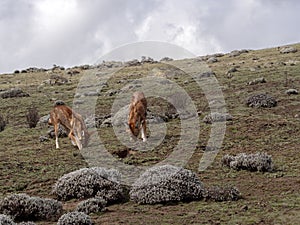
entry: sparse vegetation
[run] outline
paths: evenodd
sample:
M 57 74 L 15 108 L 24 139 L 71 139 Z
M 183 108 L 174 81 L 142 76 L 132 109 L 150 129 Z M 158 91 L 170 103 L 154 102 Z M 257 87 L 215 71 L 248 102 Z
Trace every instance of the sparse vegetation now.
M 28 108 L 28 114 L 27 112 L 26 117 L 29 128 L 35 128 L 36 126 L 39 121 L 40 117 L 38 111 L 38 110 L 35 106 L 31 106 L 33 107 Z
M 70 212 L 61 216 L 58 221 L 57 225 L 71 225 L 69 224 L 76 225 L 92 225 L 94 224 L 89 216 L 82 212 Z
M 272 157 L 269 155 L 265 153 L 259 153 L 251 154 L 241 153 L 236 156 L 226 155 L 225 155 L 222 160 L 223 165 L 224 165 L 236 170 L 244 170 L 255 171 L 266 172 L 270 172 L 273 170 L 273 166 Z
M 85 200 L 79 203 L 76 208 L 76 211 L 81 212 L 82 212 L 88 215 L 92 213 L 95 213 L 100 212 L 104 210 L 107 203 L 104 199 L 100 198 L 91 198 L 86 200 Z
M 203 122 L 210 124 L 214 122 L 220 122 L 231 121 L 233 118 L 230 114 L 226 113 L 219 113 L 215 112 L 217 113 L 212 113 L 204 117 Z
M 22 89 L 18 88 L 12 88 L 12 89 L 1 91 L 0 92 L 0 97 L 4 99 L 9 98 L 25 97 L 29 97 L 29 94 L 24 92 Z
M 4 214 L 0 214 L 0 224 L 3 225 L 1 224 L 6 225 L 14 225 L 17 223 L 13 223 L 15 222 L 11 219 L 12 218 Z
M 96 167 L 91 168 L 85 168 L 66 174 L 60 178 L 56 183 L 53 188 L 53 192 L 59 199 L 66 200 L 73 198 L 81 199 L 86 198 L 93 197 L 97 196 L 102 198 L 109 203 L 117 202 L 118 200 L 122 201 L 124 197 L 124 191 L 118 180 L 119 178 L 119 172 L 115 170 L 108 170 L 104 168 Z
M 31 221 L 28 221 L 24 222 L 18 223 L 18 225 L 35 225 L 37 224 Z
M 205 72 L 199 71 L 199 65 L 212 56 L 199 57 L 192 59 L 174 60 L 163 63 L 145 63 L 124 67 L 123 62 L 107 62 L 94 66 L 85 65 L 67 69 L 55 68 L 51 70 L 28 68 L 16 74 L 0 74 L 0 111 L 5 121 L 9 118 L 4 131 L 0 133 L 1 150 L 0 175 L 0 199 L 20 192 L 45 198 L 53 197 L 51 190 L 59 178 L 69 173 L 89 166 L 80 151 L 74 148 L 67 139 L 60 139 L 61 149 L 55 149 L 54 140 L 40 142 L 39 137 L 47 133 L 47 124 L 29 129 L 26 118 L 27 108 L 31 105 L 38 105 L 39 115 L 48 115 L 56 100 L 61 99 L 68 105 L 72 105 L 74 99 L 82 104 L 86 103 L 82 96 L 97 93 L 97 103 L 95 109 L 98 134 L 103 145 L 120 163 L 150 167 L 167 158 L 173 151 L 180 140 L 188 140 L 188 137 L 181 133 L 181 120 L 175 108 L 170 106 L 166 100 L 161 101 L 159 97 L 149 98 L 149 115 L 156 115 L 161 118 L 158 123 L 148 123 L 155 127 L 148 133 L 151 137 L 157 126 L 164 122 L 166 126 L 166 134 L 160 144 L 150 151 L 134 151 L 125 145 L 116 137 L 113 126 L 101 126 L 103 121 L 112 115 L 111 108 L 116 97 L 126 92 L 130 93 L 140 88 L 139 79 L 149 76 L 165 78 L 175 82 L 186 91 L 197 111 L 200 121 L 211 112 L 209 106 L 218 102 L 218 98 L 207 98 L 203 90 L 189 75 L 195 75 L 204 81 L 215 76 L 222 90 L 226 103 L 226 110 L 234 118 L 233 122 L 226 123 L 226 131 L 224 141 L 213 163 L 204 171 L 198 172 L 199 162 L 204 153 L 210 153 L 207 149 L 212 127 L 218 129 L 218 124 L 200 123 L 200 133 L 197 147 L 185 166 L 186 169 L 193 171 L 196 175 L 207 187 L 213 197 L 201 201 L 179 202 L 168 204 L 145 205 L 129 201 L 106 206 L 108 212 L 92 213 L 90 216 L 96 224 L 137 224 L 144 220 L 151 224 L 299 224 L 299 205 L 298 182 L 300 161 L 299 148 L 299 110 L 300 104 L 299 95 L 285 91 L 292 89 L 299 91 L 300 81 L 300 52 L 281 54 L 278 47 L 260 50 L 236 51 L 231 54 L 214 55 L 218 61 L 207 65 L 212 70 Z M 236 156 L 241 153 L 264 152 L 268 155 L 272 155 L 272 161 L 276 166 L 272 173 L 251 173 L 247 171 L 229 169 L 220 165 L 224 155 Z M 244 100 L 258 93 L 266 93 L 277 101 L 276 107 L 247 107 Z M 92 87 L 83 87 L 78 94 L 78 82 L 88 73 L 97 74 Z M 62 203 L 67 212 L 75 210 L 81 200 L 75 198 Z M 55 73 L 69 81 L 60 85 L 50 85 L 50 76 Z M 230 200 L 236 193 L 234 187 L 245 197 L 236 202 L 218 202 L 223 199 Z M 264 78 L 266 82 L 256 82 L 252 85 L 246 85 L 258 78 Z M 54 222 L 42 220 L 35 223 L 48 225 Z M 123 152 L 128 153 L 121 159 L 115 152 Z M 110 79 L 104 81 L 102 77 L 114 72 Z M 300 49 L 300 44 L 292 45 L 295 49 Z M 66 193 L 71 186 L 65 185 Z M 68 73 L 76 70 L 76 75 Z M 215 90 L 208 90 L 213 95 Z M 92 157 L 94 152 L 88 152 Z
M 223 201 L 235 201 L 241 198 L 242 196 L 240 192 L 236 187 L 230 186 L 223 186 L 225 187 L 217 186 L 213 186 L 206 189 L 206 193 L 205 197 L 206 199 L 220 202 Z
M 277 106 L 277 100 L 273 97 L 269 95 L 265 94 L 259 94 L 251 96 L 246 100 L 246 102 L 247 106 L 252 107 L 260 108 L 259 107 L 269 108 Z
M 143 204 L 151 204 L 171 202 L 180 201 L 186 201 L 197 200 L 203 198 L 204 190 L 203 186 L 196 174 L 188 170 L 181 168 L 176 167 L 169 165 L 164 165 L 166 166 L 154 167 L 148 170 L 139 177 L 133 185 L 130 191 L 130 198 L 134 201 Z
M 31 197 L 26 194 L 13 194 L 7 197 L 6 197 L 0 201 L 0 212 L 4 214 L 9 215 L 13 218 L 17 220 L 38 220 L 36 219 L 47 220 L 56 219 L 62 212 L 62 204 L 56 200 L 37 197 Z

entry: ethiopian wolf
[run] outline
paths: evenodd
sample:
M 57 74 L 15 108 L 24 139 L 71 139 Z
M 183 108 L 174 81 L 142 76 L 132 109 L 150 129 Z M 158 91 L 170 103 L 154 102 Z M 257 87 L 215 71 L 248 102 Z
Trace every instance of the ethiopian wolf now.
M 78 147 L 81 151 L 83 146 L 87 146 L 90 136 L 90 134 L 87 129 L 84 121 L 81 115 L 75 112 L 69 107 L 64 103 L 60 101 L 54 105 L 54 107 L 50 113 L 50 117 L 48 121 L 48 124 L 54 126 L 56 141 L 56 146 L 57 150 L 59 148 L 58 137 L 58 131 L 60 123 L 64 128 L 68 129 L 69 134 L 68 135 L 73 145 Z
M 132 96 L 130 105 L 129 109 L 128 124 L 131 135 L 134 139 L 137 138 L 141 131 L 141 137 L 143 140 L 143 142 L 146 142 L 147 138 L 146 137 L 146 124 L 147 106 L 147 102 L 143 92 L 134 92 Z

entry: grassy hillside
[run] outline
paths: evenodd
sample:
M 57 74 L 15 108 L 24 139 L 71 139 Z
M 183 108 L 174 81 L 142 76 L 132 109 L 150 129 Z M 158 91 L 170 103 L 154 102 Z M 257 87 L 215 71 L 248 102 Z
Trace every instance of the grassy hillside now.
M 0 114 L 9 122 L 0 135 L 0 198 L 13 193 L 24 193 L 45 197 L 51 197 L 51 189 L 56 180 L 64 174 L 88 165 L 81 153 L 71 145 L 67 138 L 60 139 L 61 149 L 55 149 L 54 140 L 40 143 L 39 136 L 47 134 L 48 126 L 39 125 L 35 128 L 29 128 L 26 121 L 26 114 L 30 106 L 36 106 L 40 116 L 47 115 L 51 109 L 54 101 L 60 99 L 70 105 L 81 98 L 74 98 L 80 79 L 91 73 L 95 74 L 95 89 L 101 88 L 95 107 L 96 117 L 101 118 L 110 114 L 112 105 L 118 94 L 118 90 L 140 78 L 151 76 L 164 77 L 184 88 L 192 100 L 199 114 L 200 132 L 197 147 L 185 167 L 194 171 L 206 185 L 221 185 L 228 184 L 236 186 L 243 195 L 243 199 L 233 202 L 198 201 L 186 203 L 147 206 L 130 202 L 109 206 L 106 212 L 91 215 L 96 224 L 271 224 L 300 224 L 300 197 L 299 188 L 300 156 L 299 152 L 300 140 L 300 95 L 289 95 L 284 92 L 293 87 L 300 92 L 300 44 L 290 45 L 299 50 L 295 53 L 281 54 L 278 48 L 274 48 L 244 52 L 237 56 L 226 55 L 216 57 L 217 62 L 206 62 L 207 57 L 171 61 L 167 64 L 161 63 L 148 64 L 126 67 L 81 67 L 62 70 L 58 68 L 46 71 L 27 71 L 27 73 L 0 74 L 0 91 L 17 87 L 28 93 L 30 97 L 0 99 Z M 210 134 L 211 125 L 203 123 L 202 119 L 210 112 L 209 103 L 202 89 L 191 79 L 191 75 L 199 74 L 199 65 L 204 62 L 214 72 L 224 96 L 227 111 L 233 116 L 233 120 L 227 123 L 225 136 L 221 149 L 213 163 L 207 170 L 199 172 L 198 167 Z M 132 153 L 123 158 L 118 158 L 119 152 L 131 150 L 118 140 L 112 127 L 97 127 L 98 134 L 105 147 L 116 159 L 131 165 L 153 165 L 169 156 L 181 138 L 179 117 L 166 123 L 167 131 L 164 141 L 151 151 Z M 226 154 L 243 153 L 265 152 L 272 156 L 275 167 L 274 172 L 263 173 L 231 170 L 221 165 L 221 158 Z M 267 93 L 279 100 L 275 108 L 250 108 L 245 105 L 246 98 L 256 93 Z M 167 102 L 151 96 L 148 100 L 150 111 L 155 114 L 171 113 L 174 109 Z M 77 201 L 68 201 L 64 203 L 64 210 L 72 210 Z M 261 77 L 265 78 L 266 82 L 248 85 L 249 82 Z M 101 83 L 107 74 L 113 74 L 105 84 Z M 37 224 L 55 224 L 42 221 Z M 69 82 L 63 83 L 64 77 Z M 80 72 L 73 75 L 71 71 Z M 128 89 L 128 95 L 133 89 Z

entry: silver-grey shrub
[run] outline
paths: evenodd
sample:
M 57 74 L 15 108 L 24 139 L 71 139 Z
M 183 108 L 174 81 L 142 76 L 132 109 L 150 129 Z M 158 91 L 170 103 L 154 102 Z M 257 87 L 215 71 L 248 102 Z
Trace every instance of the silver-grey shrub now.
M 222 113 L 214 112 L 208 115 L 203 118 L 203 122 L 208 124 L 212 124 L 214 122 L 221 122 L 230 121 L 234 118 L 228 113 Z
M 103 211 L 105 208 L 106 204 L 107 204 L 105 200 L 101 198 L 91 198 L 86 200 L 85 200 L 79 203 L 76 208 L 76 211 L 81 212 L 82 212 L 88 215 L 89 214 Z
M 236 201 L 242 197 L 242 196 L 240 192 L 236 187 L 232 186 L 227 186 L 223 187 L 219 186 L 212 186 L 206 189 L 206 194 L 205 198 L 209 200 L 217 201 L 221 202 L 222 201 Z
M 229 155 L 225 155 L 222 159 L 222 164 L 236 170 L 261 171 L 259 172 L 270 172 L 274 169 L 273 168 L 272 156 L 269 155 L 265 153 L 257 153 L 251 154 L 241 153 L 235 156 Z
M 23 222 L 16 224 L 19 225 L 36 225 L 36 223 L 29 221 L 25 222 Z
M 25 222 L 16 223 L 11 219 L 12 218 L 4 214 L 0 214 L 0 225 L 37 225 L 33 222 L 29 221 Z
M 13 218 L 19 220 L 19 219 L 26 220 L 33 220 L 44 219 L 48 220 L 53 219 L 57 219 L 61 215 L 62 211 L 62 203 L 56 200 L 52 199 L 36 197 L 31 197 L 26 194 L 13 194 L 6 197 L 0 201 L 0 212 L 4 214 L 9 215 Z
M 203 186 L 196 174 L 191 171 L 182 168 L 169 165 L 163 165 L 165 166 L 154 167 L 149 169 L 140 176 L 133 185 L 130 191 L 130 199 L 134 201 L 141 204 L 150 204 L 170 202 L 179 201 L 189 201 L 203 198 L 204 190 Z
M 64 175 L 57 181 L 53 188 L 53 192 L 59 199 L 66 200 L 73 198 L 81 199 L 93 197 L 97 196 L 102 198 L 109 203 L 124 200 L 121 198 L 125 198 L 123 192 L 124 192 L 123 188 L 120 183 L 120 173 L 116 170 L 112 169 L 110 170 L 100 167 L 94 167 L 90 168 L 85 168 L 78 170 L 72 172 Z M 111 198 L 113 194 L 114 199 Z
M 257 94 L 252 96 L 251 96 L 247 98 L 246 103 L 247 106 L 252 107 L 260 108 L 261 107 L 265 108 L 269 108 L 277 106 L 277 100 L 273 97 L 269 95 L 265 94 Z
M 60 217 L 57 223 L 57 225 L 93 225 L 93 223 L 90 217 L 91 216 L 89 216 L 82 212 L 70 212 L 65 214 Z
M 4 214 L 0 214 L 0 225 L 16 225 L 16 223 L 13 223 L 15 222 L 11 219 L 12 218 Z

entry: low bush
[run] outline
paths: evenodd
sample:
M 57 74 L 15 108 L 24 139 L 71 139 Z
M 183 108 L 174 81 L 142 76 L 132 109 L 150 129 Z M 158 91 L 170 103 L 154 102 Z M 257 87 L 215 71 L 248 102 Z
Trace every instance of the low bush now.
M 151 204 L 168 202 L 179 201 L 189 201 L 203 198 L 204 190 L 203 186 L 196 174 L 191 171 L 182 168 L 169 165 L 163 165 L 165 166 L 154 167 L 149 169 L 139 177 L 133 185 L 130 191 L 130 199 L 138 203 L 145 204 Z
M 13 194 L 7 197 L 6 197 L 0 201 L 0 213 L 2 213 L 10 216 L 14 219 L 19 220 L 33 220 L 44 219 L 49 220 L 58 218 L 62 212 L 62 203 L 52 199 L 35 197 L 31 197 L 26 194 Z
M 219 186 L 213 186 L 206 189 L 206 194 L 205 198 L 209 200 L 218 201 L 218 202 L 225 201 L 236 201 L 242 197 L 240 192 L 236 187 L 228 186 L 223 187 Z
M 114 203 L 118 201 L 123 201 L 125 198 L 125 191 L 121 184 L 119 183 L 120 179 L 120 173 L 115 170 L 109 170 L 104 168 L 98 167 L 94 167 L 90 168 L 85 168 L 63 175 L 56 183 L 53 188 L 53 192 L 59 199 L 66 200 L 73 198 L 81 199 L 86 198 L 94 197 L 96 196 L 102 198 L 109 203 Z
M 222 159 L 222 164 L 231 168 L 235 170 L 243 170 L 254 171 L 267 172 L 271 172 L 273 169 L 272 157 L 269 155 L 265 153 L 259 153 L 251 154 L 241 153 L 235 156 L 229 155 L 225 155 Z
M 60 217 L 57 223 L 57 225 L 93 225 L 93 223 L 90 217 L 84 213 L 82 212 L 70 212 L 65 214 Z
M 15 222 L 11 219 L 12 218 L 4 214 L 0 214 L 0 224 L 3 225 L 16 225 L 16 223 L 13 223 Z
M 33 106 L 33 107 L 28 108 L 28 113 L 26 115 L 27 123 L 29 127 L 29 128 L 33 128 L 36 127 L 37 123 L 38 123 L 40 118 L 37 108 Z
M 246 104 L 247 106 L 252 107 L 260 108 L 261 107 L 265 108 L 269 108 L 277 106 L 277 100 L 273 97 L 269 95 L 265 94 L 258 94 L 251 96 L 248 99 L 247 97 Z
M 27 222 L 23 222 L 16 224 L 19 225 L 36 225 L 36 223 L 29 221 Z
M 92 198 L 88 199 L 79 203 L 76 208 L 76 211 L 81 212 L 82 212 L 88 215 L 92 213 L 100 212 L 104 210 L 107 203 L 104 199 L 100 198 Z

